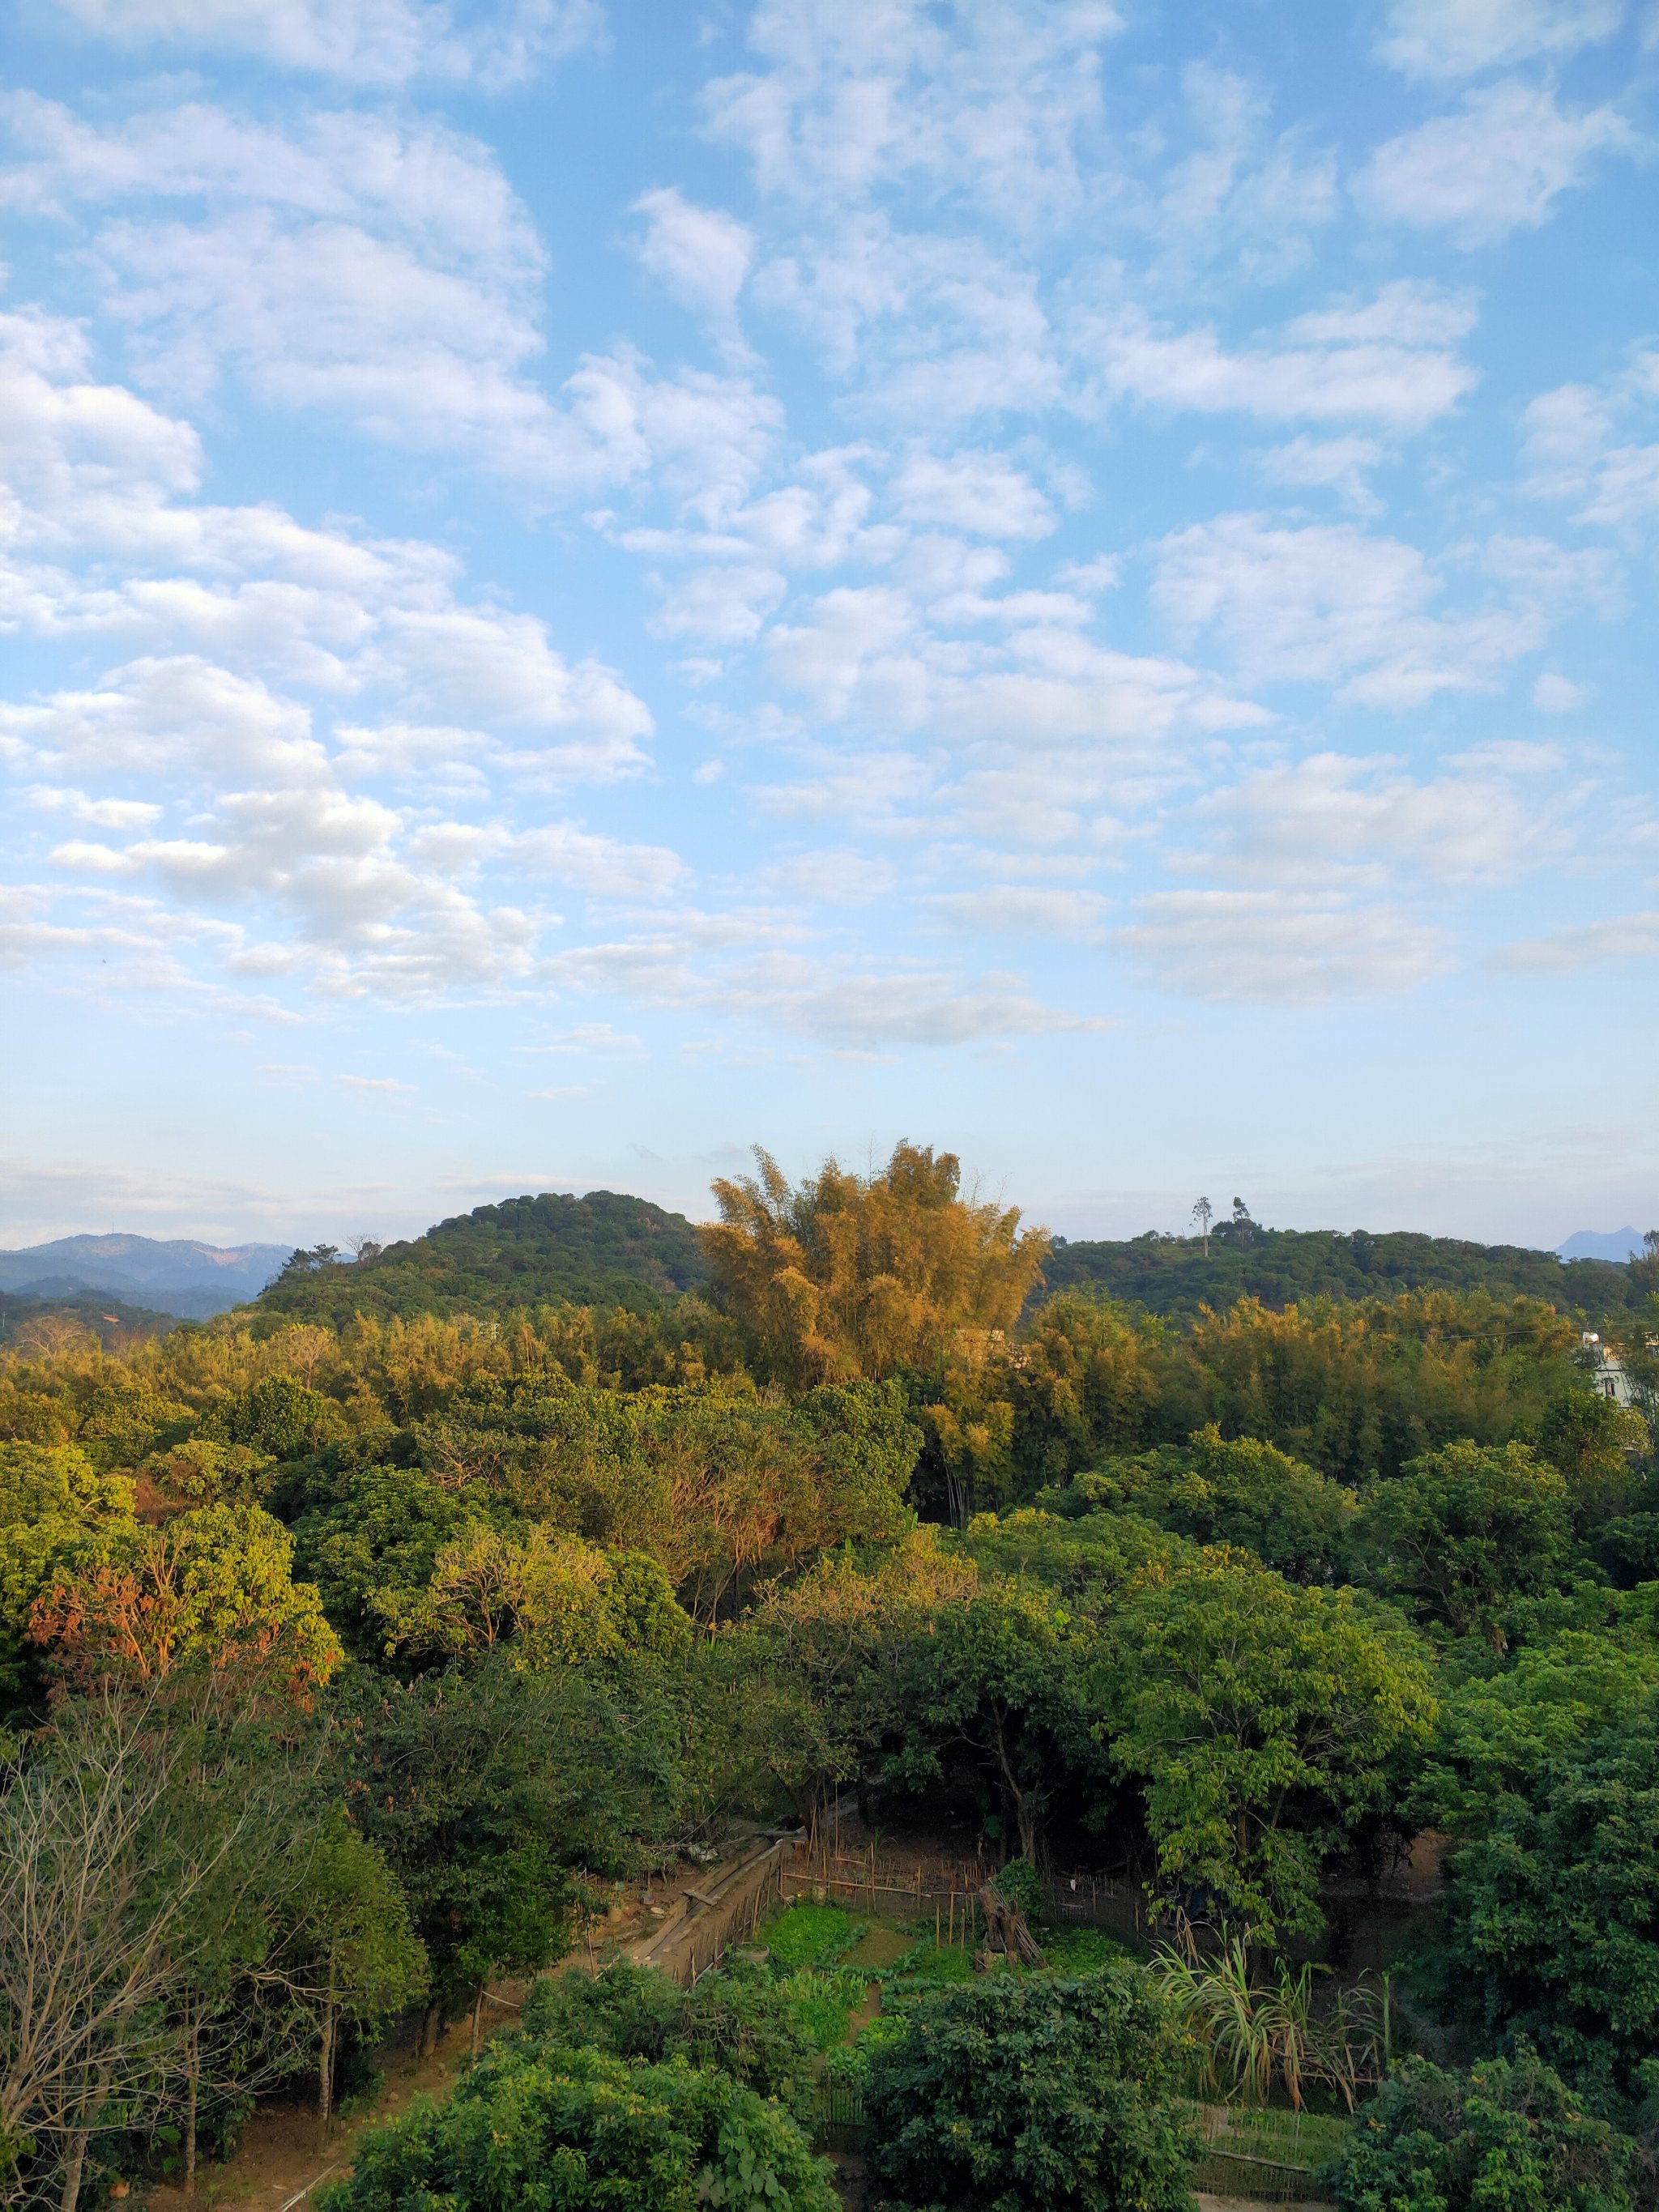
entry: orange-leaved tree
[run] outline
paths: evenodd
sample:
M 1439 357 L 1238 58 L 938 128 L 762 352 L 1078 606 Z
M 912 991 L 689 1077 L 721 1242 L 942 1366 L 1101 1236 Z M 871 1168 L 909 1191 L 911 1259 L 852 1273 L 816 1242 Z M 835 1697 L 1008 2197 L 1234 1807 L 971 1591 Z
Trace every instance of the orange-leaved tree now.
M 29 1638 L 47 1650 L 54 1673 L 81 1689 L 102 1682 L 151 1683 L 193 1662 L 257 1682 L 303 1705 L 329 1680 L 344 1656 L 313 1586 L 291 1580 L 293 1542 L 286 1528 L 257 1506 L 221 1504 L 179 1514 L 156 1528 L 137 1522 L 94 1530 L 65 1554 L 32 1608 Z
M 905 1368 L 933 1368 L 976 1340 L 1012 1331 L 1049 1249 L 1046 1231 L 1020 1231 L 1020 1212 L 963 1192 L 957 1158 L 901 1141 L 883 1171 L 860 1177 L 829 1159 L 817 1174 L 793 1188 L 771 1156 L 757 1147 L 757 1176 L 716 1181 L 713 1187 L 721 1218 L 699 1231 L 720 1301 L 740 1323 L 765 1374 L 794 1387 L 887 1377 Z

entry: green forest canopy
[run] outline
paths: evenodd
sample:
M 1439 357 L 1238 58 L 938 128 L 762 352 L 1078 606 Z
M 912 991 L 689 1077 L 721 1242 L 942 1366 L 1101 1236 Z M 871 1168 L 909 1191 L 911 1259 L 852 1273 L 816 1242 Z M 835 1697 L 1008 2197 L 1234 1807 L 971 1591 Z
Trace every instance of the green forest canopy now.
M 117 1347 L 65 1319 L 27 1323 L 0 1358 L 0 2185 L 74 2206 L 94 2171 L 145 2173 L 233 2137 L 260 2088 L 314 2080 L 320 2124 L 388 2019 L 419 2004 L 428 2040 L 496 1975 L 532 1975 L 562 1954 L 619 1881 L 744 1820 L 817 1819 L 850 1788 L 878 1819 L 964 1821 L 990 1858 L 1114 1867 L 1175 1927 L 1194 1921 L 1289 1990 L 1292 1941 L 1342 1972 L 1341 1904 L 1427 1831 L 1448 1852 L 1437 1946 L 1408 1993 L 1446 2070 L 1378 2105 L 1382 2142 L 1438 2113 L 1451 2206 L 1493 2083 L 1606 2150 L 1598 2212 L 1625 2212 L 1659 2069 L 1658 1481 L 1648 1419 L 1593 1391 L 1566 1302 L 1485 1282 L 1200 1305 L 1185 1326 L 1054 1270 L 1074 1254 L 963 1191 L 956 1159 L 906 1144 L 881 1172 L 723 1181 L 709 1230 L 607 1194 L 492 1206 L 355 1266 L 315 1251 L 255 1307 Z M 391 2198 L 416 2179 L 465 2203 L 509 2107 L 541 2115 L 520 2143 L 528 2187 L 592 2169 L 616 2111 L 661 2145 L 665 2200 L 787 2173 L 804 2208 L 819 2191 L 796 2121 L 733 2054 L 799 2049 L 785 1989 L 733 1972 L 678 2054 L 549 2029 L 476 2077 L 479 2100 L 414 2117 L 385 2150 Z M 1041 2038 L 1094 2117 L 1050 2148 L 1068 2174 L 1121 2175 L 1133 2141 L 1153 2160 L 1143 2201 L 1182 2202 L 1187 2132 L 1173 2106 L 1127 2094 L 1168 2043 L 1157 1970 L 1143 1959 L 1020 2003 L 984 1992 L 943 2004 L 938 2033 Z M 889 2183 L 932 2203 L 954 2153 L 897 2117 L 934 2097 L 928 2051 L 900 2023 L 871 2094 L 926 2164 L 886 2155 Z M 951 2098 L 1016 2204 L 1024 2077 L 1012 2047 L 952 2075 Z M 1628 1268 L 1626 1318 L 1605 1322 L 1653 1412 L 1659 1315 L 1649 1260 Z M 1107 2013 L 1133 2028 L 1098 2081 L 1088 2072 Z M 1212 1238 L 1212 1269 L 1272 1246 L 1255 1231 Z M 1078 2200 L 1107 2212 L 1109 2178 Z
M 639 1198 L 598 1190 L 581 1198 L 547 1193 L 504 1200 L 439 1223 L 421 1237 L 374 1249 L 356 1264 L 301 1255 L 257 1302 L 260 1311 L 337 1323 L 354 1312 L 408 1318 L 422 1313 L 500 1312 L 543 1304 L 623 1304 L 642 1310 L 678 1292 L 704 1289 L 711 1271 L 691 1221 Z M 1360 1300 L 1415 1289 L 1483 1290 L 1499 1298 L 1539 1297 L 1595 1325 L 1630 1308 L 1640 1297 L 1629 1265 L 1595 1260 L 1563 1261 L 1553 1252 L 1508 1245 L 1490 1246 L 1413 1232 L 1268 1230 L 1247 1219 L 1218 1223 L 1208 1241 L 1151 1231 L 1129 1240 L 1054 1240 L 1042 1273 L 1045 1290 L 1092 1287 L 1181 1322 L 1250 1296 L 1274 1310 L 1313 1297 Z

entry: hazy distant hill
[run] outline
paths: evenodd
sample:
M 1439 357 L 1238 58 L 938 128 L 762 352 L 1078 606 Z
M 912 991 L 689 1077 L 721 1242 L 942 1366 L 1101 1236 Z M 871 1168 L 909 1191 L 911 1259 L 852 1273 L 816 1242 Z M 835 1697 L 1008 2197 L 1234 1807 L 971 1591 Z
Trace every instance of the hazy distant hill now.
M 255 1297 L 288 1258 L 290 1247 L 258 1243 L 222 1249 L 195 1240 L 157 1240 L 134 1234 L 69 1236 L 21 1250 L 0 1251 L 0 1292 L 59 1300 L 99 1292 L 112 1294 L 127 1304 L 189 1318 L 205 1318 Z
M 1565 1240 L 1556 1249 L 1564 1260 L 1594 1258 L 1623 1264 L 1633 1253 L 1640 1256 L 1644 1249 L 1644 1235 L 1632 1226 L 1614 1232 L 1579 1231 Z
M 568 1302 L 644 1308 L 680 1291 L 700 1287 L 708 1278 L 690 1220 L 636 1197 L 597 1190 L 582 1198 L 553 1194 L 519 1197 L 441 1222 L 418 1238 L 393 1243 L 373 1261 L 321 1267 L 274 1283 L 258 1300 L 258 1311 L 338 1323 L 357 1312 L 384 1317 L 506 1310 L 541 1303 Z
M 1243 1234 L 1229 1221 L 1212 1230 L 1207 1259 L 1200 1239 L 1148 1233 L 1130 1241 L 1058 1241 L 1045 1274 L 1051 1291 L 1073 1284 L 1094 1284 L 1162 1315 L 1190 1320 L 1202 1305 L 1224 1306 L 1247 1294 L 1276 1309 L 1316 1294 L 1349 1299 L 1387 1295 L 1415 1288 L 1486 1289 L 1500 1297 L 1534 1296 L 1596 1321 L 1632 1303 L 1629 1267 L 1597 1258 L 1562 1259 L 1553 1252 L 1510 1246 L 1490 1246 L 1413 1232 L 1294 1231 L 1249 1226 Z

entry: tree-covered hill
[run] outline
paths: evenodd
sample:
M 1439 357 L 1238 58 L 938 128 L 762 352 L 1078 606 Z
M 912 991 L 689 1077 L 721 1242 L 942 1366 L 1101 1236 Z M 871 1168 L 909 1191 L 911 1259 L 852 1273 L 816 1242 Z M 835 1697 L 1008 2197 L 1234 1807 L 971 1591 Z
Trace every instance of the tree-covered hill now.
M 384 1319 L 431 1314 L 497 1313 L 550 1302 L 647 1309 L 676 1292 L 699 1287 L 708 1275 L 690 1221 L 641 1198 L 600 1190 L 581 1197 L 546 1193 L 513 1199 L 441 1222 L 418 1238 L 366 1249 L 356 1262 L 342 1261 L 326 1247 L 295 1257 L 254 1304 L 258 1313 L 340 1324 L 356 1312 Z
M 90 1332 L 106 1349 L 166 1334 L 182 1316 L 149 1308 L 130 1305 L 107 1294 L 88 1293 L 83 1286 L 71 1285 L 60 1294 L 17 1295 L 0 1291 L 0 1347 L 15 1343 L 50 1346 L 55 1334 L 66 1330 L 73 1335 Z
M 1212 1231 L 1206 1256 L 1202 1238 L 1147 1233 L 1130 1240 L 1056 1241 L 1044 1273 L 1048 1291 L 1091 1285 L 1176 1320 L 1191 1320 L 1205 1304 L 1220 1310 L 1249 1294 L 1275 1310 L 1318 1295 L 1346 1300 L 1383 1297 L 1416 1289 L 1482 1290 L 1504 1299 L 1521 1295 L 1545 1298 L 1564 1312 L 1582 1312 L 1593 1322 L 1619 1313 L 1638 1301 L 1630 1266 L 1595 1260 L 1563 1261 L 1553 1252 L 1505 1245 L 1492 1246 L 1413 1232 L 1268 1230 L 1247 1220 L 1219 1222 Z

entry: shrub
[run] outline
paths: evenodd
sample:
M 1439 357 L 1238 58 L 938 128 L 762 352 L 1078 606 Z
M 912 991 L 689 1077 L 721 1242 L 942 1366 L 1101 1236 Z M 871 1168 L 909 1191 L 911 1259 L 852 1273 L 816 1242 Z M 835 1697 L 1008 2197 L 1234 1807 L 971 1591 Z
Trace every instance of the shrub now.
M 351 2179 L 322 2193 L 319 2212 L 499 2212 L 502 2206 L 535 2206 L 542 2212 L 681 2212 L 696 2203 L 751 2212 L 839 2212 L 825 2164 L 812 2156 L 800 2129 L 783 2109 L 723 2075 L 684 2064 L 636 2065 L 592 2049 L 574 2050 L 522 2037 L 495 2043 L 440 2107 L 422 2100 L 400 2120 L 368 2136 L 357 2148 Z
M 1047 1897 L 1041 1876 L 1029 1858 L 1022 1856 L 1010 1860 L 994 1876 L 994 1887 L 1004 1899 L 1020 1911 L 1030 1925 L 1039 1925 L 1046 1912 Z
M 810 2021 L 786 1988 L 774 1982 L 765 1969 L 734 1964 L 701 1978 L 687 2001 L 668 2048 L 696 2066 L 717 2068 L 762 2094 L 803 2110 L 810 2095 L 812 2057 L 817 2045 Z
M 520 2022 L 526 2034 L 548 2042 L 592 2046 L 617 2057 L 650 2061 L 663 2059 L 687 2005 L 686 1991 L 659 1970 L 617 1960 L 595 1978 L 576 1969 L 537 1980 L 526 1996 Z
M 1191 2199 L 1187 2175 L 1199 2148 L 1176 2094 L 1182 2054 L 1181 2039 L 1144 1971 L 1120 1963 L 1085 1981 L 1000 1976 L 919 1998 L 904 2013 L 902 2034 L 873 2048 L 865 2100 L 874 2169 L 889 2197 L 908 2206 L 994 2207 L 1001 2212 L 1188 2212 Z
M 1528 2051 L 1513 2061 L 1492 2060 L 1464 2075 L 1443 2070 L 1417 2057 L 1401 2063 L 1361 2118 L 1343 2154 L 1326 2172 L 1340 2212 L 1631 2212 L 1631 2141 L 1585 2113 L 1558 2075 Z

